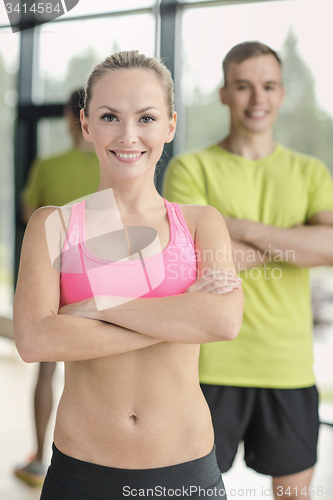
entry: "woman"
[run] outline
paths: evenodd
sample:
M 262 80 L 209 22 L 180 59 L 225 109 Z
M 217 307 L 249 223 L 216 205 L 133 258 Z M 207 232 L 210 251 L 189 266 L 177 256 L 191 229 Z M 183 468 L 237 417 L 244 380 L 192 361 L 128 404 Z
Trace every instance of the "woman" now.
M 204 492 L 212 498 L 224 498 L 223 484 L 215 460 L 213 431 L 209 411 L 198 382 L 199 343 L 233 339 L 240 329 L 242 313 L 242 291 L 228 250 L 230 242 L 222 217 L 213 207 L 183 206 L 169 203 L 158 194 L 153 183 L 155 168 L 165 144 L 173 139 L 176 126 L 172 82 L 169 71 L 156 60 L 133 51 L 114 54 L 94 69 L 87 83 L 84 109 L 80 112 L 84 139 L 93 143 L 100 162 L 101 179 L 98 191 L 87 200 L 59 209 L 48 207 L 40 209 L 30 219 L 23 245 L 14 309 L 15 336 L 19 352 L 25 361 L 65 361 L 65 388 L 59 405 L 54 436 L 53 456 L 41 496 L 43 500 L 118 499 L 129 496 L 149 496 L 153 498 L 201 498 Z

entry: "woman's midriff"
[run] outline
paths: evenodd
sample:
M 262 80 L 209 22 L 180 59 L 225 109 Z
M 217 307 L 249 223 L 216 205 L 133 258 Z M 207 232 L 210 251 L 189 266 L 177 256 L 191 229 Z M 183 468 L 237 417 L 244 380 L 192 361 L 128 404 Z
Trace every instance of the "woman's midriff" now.
M 120 355 L 88 361 L 66 363 L 65 378 L 65 388 L 59 405 L 54 438 L 56 446 L 64 453 L 77 459 L 111 467 L 133 469 L 164 467 L 193 460 L 206 455 L 212 450 L 214 440 L 212 424 L 209 410 L 200 388 L 198 380 L 198 359 L 199 347 L 195 345 L 164 343 Z

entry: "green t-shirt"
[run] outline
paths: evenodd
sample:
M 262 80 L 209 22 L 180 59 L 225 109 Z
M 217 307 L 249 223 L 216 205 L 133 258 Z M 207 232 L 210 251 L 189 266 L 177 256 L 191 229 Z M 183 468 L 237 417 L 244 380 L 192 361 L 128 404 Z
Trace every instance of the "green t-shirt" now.
M 241 271 L 240 275 L 244 292 L 244 314 L 242 328 L 237 338 L 231 342 L 219 342 L 202 345 L 199 365 L 201 383 L 235 386 L 278 388 L 297 388 L 311 386 L 314 382 L 313 366 L 311 301 L 308 269 L 281 262 L 271 262 L 264 267 Z M 228 152 L 216 144 L 201 151 L 181 155 L 172 160 L 166 172 L 164 183 L 164 195 L 169 201 L 184 204 L 194 204 L 211 205 L 227 216 L 250 220 L 285 228 L 304 223 L 317 213 L 333 209 L 333 182 L 327 167 L 316 159 L 296 153 L 278 144 L 269 157 L 253 161 Z
M 22 202 L 36 209 L 40 207 L 49 205 L 62 206 L 82 197 L 86 196 L 96 191 L 99 184 L 100 176 L 99 162 L 97 156 L 92 152 L 84 152 L 77 149 L 72 149 L 62 154 L 44 159 L 36 159 L 33 163 L 30 170 L 27 182 L 22 192 L 21 196 Z

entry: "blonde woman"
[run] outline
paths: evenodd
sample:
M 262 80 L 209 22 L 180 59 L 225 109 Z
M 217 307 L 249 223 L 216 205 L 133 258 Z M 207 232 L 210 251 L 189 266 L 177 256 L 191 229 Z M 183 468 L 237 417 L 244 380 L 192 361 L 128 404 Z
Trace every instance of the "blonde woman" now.
M 242 291 L 228 249 L 231 243 L 221 215 L 213 207 L 181 206 L 167 202 L 157 192 L 154 185 L 154 171 L 165 144 L 173 139 L 176 126 L 176 114 L 173 107 L 173 86 L 170 73 L 159 61 L 132 51 L 114 54 L 94 69 L 87 83 L 84 108 L 81 112 L 82 131 L 86 140 L 93 143 L 100 163 L 101 179 L 98 191 L 88 199 L 61 209 L 50 207 L 39 209 L 30 220 L 24 240 L 14 308 L 15 336 L 19 352 L 25 361 L 65 361 L 65 388 L 58 408 L 51 465 L 48 471 L 41 496 L 42 500 L 118 499 L 134 496 L 157 498 L 225 498 L 223 483 L 216 463 L 211 416 L 198 382 L 198 357 L 200 343 L 234 339 L 239 331 L 242 317 Z

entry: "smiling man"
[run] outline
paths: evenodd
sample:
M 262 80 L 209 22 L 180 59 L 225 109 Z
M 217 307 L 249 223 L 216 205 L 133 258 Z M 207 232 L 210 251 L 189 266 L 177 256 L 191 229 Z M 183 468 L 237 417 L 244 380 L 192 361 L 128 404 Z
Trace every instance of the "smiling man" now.
M 243 325 L 237 339 L 230 343 L 222 342 L 202 345 L 200 357 L 200 377 L 203 391 L 210 406 L 214 425 L 219 467 L 223 473 L 231 467 L 239 442 L 244 439 L 246 464 L 258 472 L 272 476 L 275 499 L 307 498 L 316 457 L 318 430 L 318 398 L 313 371 L 312 324 L 308 268 L 323 265 L 333 265 L 333 183 L 329 171 L 319 160 L 292 151 L 273 141 L 273 128 L 284 97 L 281 60 L 273 50 L 260 42 L 245 42 L 232 48 L 223 61 L 224 85 L 220 90 L 221 102 L 230 109 L 230 133 L 221 142 L 199 151 L 182 155 L 172 160 L 165 177 L 165 197 L 170 201 L 179 203 L 213 205 L 223 214 L 231 236 L 233 254 L 243 285 L 245 301 Z

